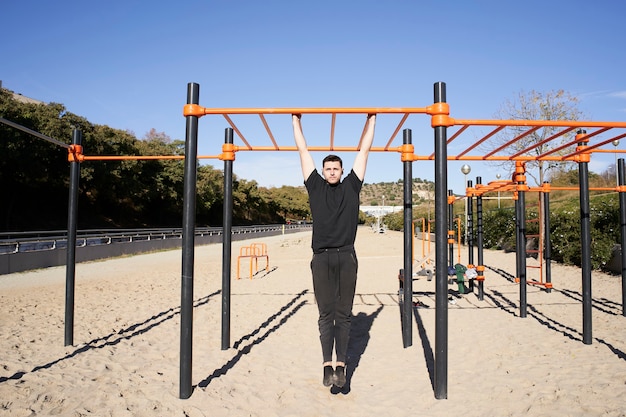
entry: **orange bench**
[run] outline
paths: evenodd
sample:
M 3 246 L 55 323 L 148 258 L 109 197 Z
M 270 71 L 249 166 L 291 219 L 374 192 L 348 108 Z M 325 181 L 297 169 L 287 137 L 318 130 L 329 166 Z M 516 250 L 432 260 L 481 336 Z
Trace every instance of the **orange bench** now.
M 266 262 L 265 270 L 268 271 L 269 269 L 269 256 L 267 252 L 267 248 L 266 244 L 262 243 L 254 243 L 248 246 L 244 246 L 240 248 L 239 254 L 237 262 L 237 279 L 240 279 L 240 261 L 245 258 L 249 258 L 249 278 L 252 279 L 253 275 L 258 272 L 258 258 L 264 258 Z M 254 270 L 253 267 L 253 261 L 254 263 Z

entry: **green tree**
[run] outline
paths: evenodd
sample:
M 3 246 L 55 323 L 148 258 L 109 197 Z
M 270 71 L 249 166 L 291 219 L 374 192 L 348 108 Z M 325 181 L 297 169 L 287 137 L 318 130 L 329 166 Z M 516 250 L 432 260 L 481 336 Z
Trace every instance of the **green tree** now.
M 3 201 L 0 207 L 0 230 L 31 230 L 57 228 L 61 223 L 49 220 L 55 218 L 67 219 L 67 180 L 69 172 L 66 149 L 53 143 L 44 140 L 4 124 L 0 123 L 0 191 Z M 73 127 L 87 128 L 88 124 L 84 119 L 66 112 L 62 105 L 53 103 L 48 105 L 15 101 L 11 92 L 0 88 L 0 117 L 65 143 L 70 143 Z

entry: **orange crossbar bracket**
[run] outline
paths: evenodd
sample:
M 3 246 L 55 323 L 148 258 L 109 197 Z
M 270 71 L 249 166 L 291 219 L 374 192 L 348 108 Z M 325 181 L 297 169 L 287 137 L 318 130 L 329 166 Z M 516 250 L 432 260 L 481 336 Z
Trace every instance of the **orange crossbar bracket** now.
M 432 116 L 431 121 L 431 127 L 443 127 L 441 126 L 449 127 L 455 125 L 455 120 L 449 116 L 449 103 L 435 103 L 428 107 L 427 113 Z
M 412 144 L 404 144 L 399 147 L 398 146 L 398 151 L 401 152 L 401 161 L 404 162 L 412 162 L 418 159 L 414 153 L 414 145 Z
M 239 148 L 239 147 L 232 144 L 226 143 L 222 145 L 222 154 L 219 155 L 219 159 L 225 161 L 229 160 L 230 161 L 234 161 L 235 159 L 235 152 L 240 149 Z
M 477 277 L 475 279 L 478 281 L 484 281 L 485 279 L 484 273 L 485 269 L 485 266 L 483 265 L 477 265 L 476 268 L 477 273 Z
M 579 145 L 576 147 L 576 151 L 573 155 L 573 160 L 578 163 L 585 162 L 590 162 L 590 153 L 588 152 L 588 148 L 587 144 L 591 135 L 588 135 L 586 131 L 582 129 L 579 129 L 575 137 L 575 142 Z
M 69 146 L 68 151 L 68 161 L 71 162 L 82 162 L 84 159 L 83 151 L 83 147 L 80 145 L 73 144 Z

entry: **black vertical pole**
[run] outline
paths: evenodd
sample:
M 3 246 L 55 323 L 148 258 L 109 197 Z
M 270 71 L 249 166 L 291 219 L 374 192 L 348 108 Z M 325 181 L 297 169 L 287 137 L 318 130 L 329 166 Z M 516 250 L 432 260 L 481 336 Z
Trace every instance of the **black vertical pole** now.
M 455 243 L 453 226 L 454 222 L 454 215 L 453 211 L 454 209 L 453 202 L 454 200 L 453 195 L 453 190 L 448 190 L 448 233 L 448 250 L 449 252 L 448 257 L 449 257 L 448 261 L 451 268 L 454 268 L 454 241 Z
M 473 233 L 474 235 L 473 226 L 473 199 L 472 195 L 467 195 L 467 229 L 466 234 L 468 237 L 467 246 L 468 244 L 468 265 L 474 265 L 474 244 Z M 472 188 L 473 184 L 471 180 L 467 180 L 467 188 Z
M 232 220 L 233 198 L 233 159 L 224 158 L 224 180 L 223 213 L 223 245 L 222 268 L 222 334 L 221 349 L 226 351 L 230 346 L 230 328 L 231 306 L 231 264 L 232 242 Z M 233 144 L 233 128 L 226 128 L 225 133 L 225 144 Z
M 519 284 L 520 312 L 520 317 L 523 318 L 527 317 L 527 295 L 526 250 L 526 232 L 525 199 L 525 189 L 524 191 L 525 182 L 524 167 L 521 162 L 516 165 L 516 172 L 515 179 L 517 186 L 518 197 L 516 206 L 517 210 L 517 216 L 516 214 L 517 224 L 516 255 L 517 259 Z
M 192 393 L 192 355 L 193 333 L 193 296 L 195 233 L 197 162 L 198 116 L 188 115 L 186 119 L 186 135 L 184 169 L 183 219 L 182 236 L 182 264 L 181 287 L 181 323 L 180 346 L 180 391 L 179 395 L 181 399 L 188 399 Z M 199 104 L 199 85 L 195 83 L 189 83 L 187 93 L 187 104 Z
M 403 346 L 406 347 L 412 346 L 412 313 L 413 309 L 412 268 L 413 239 L 412 234 L 412 161 L 403 161 L 403 168 L 404 179 L 403 188 L 404 220 L 404 281 L 403 288 L 404 292 L 403 315 L 402 325 L 403 329 Z M 412 133 L 410 129 L 403 129 L 403 144 L 407 145 L 412 143 Z
M 70 163 L 70 178 L 68 198 L 68 224 L 67 241 L 66 264 L 66 290 L 65 313 L 65 337 L 64 342 L 65 346 L 73 345 L 74 327 L 75 276 L 76 250 L 77 224 L 78 199 L 80 172 L 80 162 L 73 157 Z M 81 146 L 82 142 L 82 134 L 80 130 L 74 128 L 72 140 L 73 145 Z
M 549 202 L 550 198 L 550 191 L 542 191 L 543 196 L 544 220 L 544 251 L 545 273 L 545 280 L 546 284 L 550 284 L 546 286 L 546 291 L 551 292 L 551 236 L 550 229 L 551 231 L 550 214 L 550 206 Z M 544 182 L 544 189 L 549 186 L 549 182 Z
M 591 273 L 591 247 L 590 224 L 590 200 L 589 193 L 588 154 L 583 154 L 586 158 L 581 158 L 581 162 L 579 162 L 579 183 L 580 205 L 581 241 L 582 292 L 583 316 L 583 344 L 592 344 L 592 296 Z M 577 149 L 580 150 L 586 148 L 587 139 L 583 139 L 586 135 L 586 131 L 578 130 L 576 139 L 580 139 Z
M 446 246 L 446 237 L 448 228 L 446 212 L 447 204 L 447 150 L 446 146 L 447 138 L 447 126 L 434 126 L 435 168 L 435 215 L 436 259 L 435 263 L 436 269 L 436 295 L 435 340 L 435 371 L 434 382 L 436 399 L 447 399 L 448 355 L 448 329 L 447 270 L 448 264 Z M 434 103 L 446 103 L 446 85 L 442 81 L 434 84 Z
M 623 188 L 626 184 L 626 165 L 624 159 L 620 158 L 618 161 L 618 169 L 619 191 L 620 213 L 619 212 L 620 220 L 621 242 L 621 264 L 622 286 L 622 315 L 626 317 L 626 193 Z
M 484 252 L 483 248 L 484 244 L 483 227 L 483 214 L 482 193 L 476 197 L 477 215 L 477 264 L 476 268 L 477 272 L 478 294 L 478 298 L 480 301 L 484 300 Z M 482 178 L 477 176 L 476 181 L 477 186 L 482 183 Z

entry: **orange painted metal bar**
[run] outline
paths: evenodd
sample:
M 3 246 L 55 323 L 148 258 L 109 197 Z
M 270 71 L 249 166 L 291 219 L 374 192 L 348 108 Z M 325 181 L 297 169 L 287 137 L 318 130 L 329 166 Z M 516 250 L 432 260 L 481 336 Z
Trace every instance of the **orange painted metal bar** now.
M 334 137 L 336 122 L 336 113 L 333 113 L 331 117 L 331 122 L 330 141 L 330 150 L 333 150 L 334 146 Z
M 548 160 L 544 158 L 546 158 L 550 155 L 551 155 L 569 147 L 574 146 L 578 144 L 580 140 L 576 139 L 555 148 L 551 149 L 544 153 L 537 156 L 535 160 Z M 561 159 L 562 160 L 566 160 L 564 155 Z
M 228 115 L 229 114 L 223 114 L 223 116 L 237 134 L 249 149 L 253 148 L 251 146 L 240 131 L 232 120 Z
M 349 114 L 401 114 L 405 113 L 412 114 L 439 114 L 438 106 L 419 107 L 415 108 L 413 107 L 383 108 L 379 107 L 367 108 L 337 108 L 333 107 L 323 108 L 208 108 L 197 105 L 186 105 L 182 113 L 186 116 L 190 115 L 197 116 L 212 115 L 259 114 Z
M 532 156 L 522 156 L 514 158 L 510 156 L 498 156 L 486 157 L 477 155 L 471 156 L 467 156 L 449 155 L 446 160 L 453 161 L 536 161 L 538 157 Z M 425 161 L 434 160 L 434 155 L 433 154 L 426 156 L 422 156 L 416 155 L 414 160 L 419 161 Z M 564 158 L 560 156 L 556 156 L 552 157 L 547 157 L 541 159 L 549 161 L 563 162 Z
M 499 126 L 488 134 L 486 135 L 464 151 L 459 154 L 458 156 L 462 156 L 466 154 L 470 151 L 486 141 L 488 139 L 503 129 L 504 129 L 505 126 Z
M 515 182 L 508 180 L 501 180 L 499 181 L 492 181 L 487 184 L 487 186 L 491 188 L 492 190 L 496 191 L 500 190 L 501 192 L 503 189 L 507 189 L 510 187 L 514 187 L 511 189 L 515 188 L 517 184 Z
M 612 129 L 611 127 L 605 127 L 596 130 L 592 132 L 588 132 L 584 134 L 586 139 L 588 139 Z
M 545 127 L 549 126 L 556 127 L 602 128 L 606 127 L 615 128 L 626 128 L 626 122 L 578 121 L 550 120 L 481 120 L 459 119 L 451 119 L 455 125 L 491 126 L 534 126 Z
M 357 148 L 360 150 L 361 148 L 363 139 L 365 136 L 366 131 L 368 126 L 369 120 L 366 120 L 366 121 L 363 128 L 359 141 Z
M 346 152 L 358 152 L 359 148 L 352 146 L 309 146 L 308 149 L 310 151 L 322 151 L 329 152 L 327 151 Z M 240 151 L 297 151 L 297 148 L 294 146 L 281 146 L 277 147 L 269 146 L 252 146 L 249 148 L 240 148 L 235 150 Z M 400 152 L 400 148 L 388 149 L 384 147 L 373 147 L 369 150 L 372 152 Z
M 511 192 L 516 191 L 517 184 L 510 182 L 505 183 L 507 184 L 495 184 L 491 185 L 491 183 L 487 185 L 481 185 L 476 187 L 474 194 L 478 195 L 482 195 L 488 193 L 500 191 L 501 192 Z
M 269 137 L 275 148 L 278 148 L 278 144 L 277 143 L 275 140 L 270 128 L 263 114 L 259 114 L 259 116 L 267 132 Z
M 447 160 L 466 161 L 534 161 L 538 158 L 531 156 L 522 156 L 517 158 L 513 158 L 509 156 L 494 156 L 487 158 L 483 156 L 453 156 L 448 156 Z M 235 151 L 297 151 L 296 146 L 251 146 L 249 147 L 236 147 Z M 359 148 L 352 146 L 309 146 L 308 150 L 314 152 L 327 152 L 331 151 L 338 152 L 358 152 Z M 372 147 L 369 152 L 402 152 L 402 147 L 395 147 L 391 148 L 383 147 Z M 414 155 L 414 161 L 430 161 L 434 160 L 434 155 L 427 156 Z M 554 157 L 546 157 L 542 160 L 560 162 L 565 159 L 559 155 Z
M 553 140 L 558 137 L 563 135 L 577 128 L 573 127 L 570 127 L 559 132 L 523 150 L 512 156 L 518 156 L 528 152 L 541 146 Z
M 135 160 L 182 160 L 186 157 L 183 155 L 170 155 L 132 156 L 94 156 L 84 155 L 80 160 L 89 161 L 112 161 Z M 204 156 L 197 156 L 197 159 L 219 159 L 221 155 L 206 155 Z
M 403 126 L 409 115 L 409 113 L 405 113 L 398 125 L 392 134 L 385 147 L 386 148 L 390 148 L 391 144 L 397 135 L 401 128 Z
M 603 150 L 594 150 L 594 149 L 605 145 L 619 139 L 626 137 L 626 133 L 623 134 L 615 137 L 613 137 L 605 140 L 596 144 L 592 145 L 588 145 L 586 149 L 584 150 L 587 152 L 591 150 L 591 151 L 598 152 L 602 152 Z M 570 157 L 581 153 L 580 151 L 575 152 L 565 156 Z M 604 150 L 609 152 L 615 153 L 617 151 L 614 151 Z
M 532 133 L 541 128 L 541 127 L 537 126 L 530 129 L 515 137 L 501 146 L 489 153 L 484 156 L 488 157 L 491 156 L 504 149 L 521 139 L 526 136 Z
M 467 125 L 463 126 L 448 139 L 447 144 L 449 144 L 458 137 L 460 136 L 460 134 L 470 127 L 470 125 Z
M 613 150 L 609 149 L 595 149 L 594 148 L 593 153 L 618 153 L 616 154 L 626 153 L 626 150 L 622 150 L 616 149 Z M 625 134 L 620 137 L 626 137 L 626 134 Z M 614 139 L 616 138 L 611 138 L 611 143 Z
M 615 192 L 619 191 L 618 187 L 589 187 L 590 192 L 591 191 L 615 191 Z M 566 187 L 550 186 L 551 190 L 572 191 L 578 191 L 581 189 L 578 187 Z

